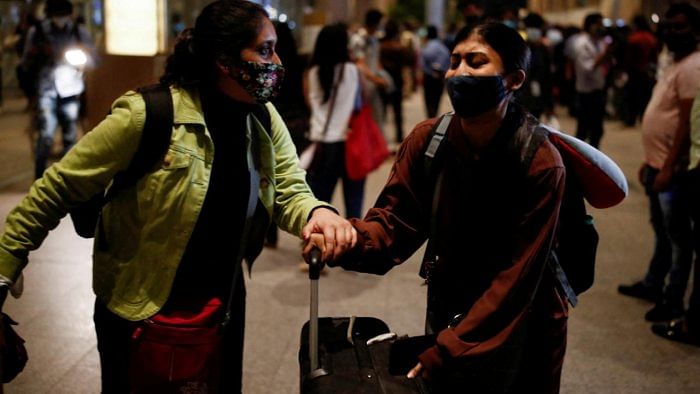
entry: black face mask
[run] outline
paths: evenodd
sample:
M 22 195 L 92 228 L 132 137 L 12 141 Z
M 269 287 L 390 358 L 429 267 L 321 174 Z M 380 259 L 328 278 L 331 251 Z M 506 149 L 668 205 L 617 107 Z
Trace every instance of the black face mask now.
M 448 94 L 455 112 L 462 118 L 468 118 L 480 115 L 495 107 L 503 101 L 508 93 L 505 88 L 503 79 L 500 75 L 490 76 L 463 76 L 450 77 L 446 81 Z
M 677 33 L 673 32 L 669 32 L 665 37 L 665 42 L 669 50 L 675 54 L 684 54 L 692 52 L 696 49 L 697 45 L 697 41 L 695 35 L 691 32 Z

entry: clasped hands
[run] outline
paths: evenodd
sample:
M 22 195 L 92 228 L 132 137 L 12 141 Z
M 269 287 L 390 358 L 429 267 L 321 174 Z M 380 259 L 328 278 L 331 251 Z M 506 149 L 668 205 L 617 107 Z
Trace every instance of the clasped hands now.
M 305 260 L 308 261 L 310 251 L 315 247 L 319 249 L 322 253 L 321 257 L 324 262 L 332 261 L 340 257 L 347 251 L 355 246 L 357 242 L 357 232 L 349 221 L 329 209 L 323 208 L 319 208 L 314 211 L 306 226 L 302 230 L 302 237 L 304 241 L 303 255 Z

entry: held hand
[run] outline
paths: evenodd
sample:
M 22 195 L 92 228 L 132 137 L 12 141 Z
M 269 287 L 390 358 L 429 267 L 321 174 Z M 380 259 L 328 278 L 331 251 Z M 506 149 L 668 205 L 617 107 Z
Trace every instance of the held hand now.
M 328 261 L 339 257 L 349 249 L 355 246 L 357 239 L 357 232 L 348 220 L 341 217 L 329 209 L 319 208 L 314 211 L 311 218 L 302 231 L 302 238 L 307 242 L 312 233 L 317 233 L 322 234 L 325 240 L 325 248 L 321 248 L 323 261 Z

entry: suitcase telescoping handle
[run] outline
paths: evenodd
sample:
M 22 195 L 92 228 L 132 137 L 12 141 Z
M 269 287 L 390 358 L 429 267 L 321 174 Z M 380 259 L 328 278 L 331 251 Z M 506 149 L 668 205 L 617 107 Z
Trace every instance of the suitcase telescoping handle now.
M 310 308 L 309 331 L 309 342 L 310 370 L 312 375 L 319 369 L 318 348 L 318 306 L 319 302 L 318 289 L 318 281 L 324 264 L 321 258 L 321 252 L 318 248 L 314 248 L 310 253 L 309 266 L 310 292 Z

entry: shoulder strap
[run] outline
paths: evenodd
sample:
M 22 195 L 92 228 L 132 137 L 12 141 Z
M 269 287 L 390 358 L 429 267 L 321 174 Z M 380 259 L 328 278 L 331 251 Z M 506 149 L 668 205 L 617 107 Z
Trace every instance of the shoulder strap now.
M 429 282 L 432 269 L 437 263 L 438 256 L 435 256 L 434 243 L 438 236 L 438 227 L 436 218 L 438 213 L 440 192 L 442 185 L 443 174 L 441 170 L 437 175 L 434 171 L 434 164 L 450 123 L 455 113 L 451 112 L 443 115 L 431 132 L 431 138 L 425 151 L 423 160 L 425 178 L 433 188 L 433 193 L 429 223 L 429 236 L 425 254 L 420 271 L 420 276 L 424 278 Z M 434 177 L 436 177 L 435 182 L 431 182 Z
M 431 139 L 424 153 L 424 166 L 425 174 L 428 179 L 432 174 L 432 166 L 448 128 L 454 115 L 454 112 L 450 112 L 443 115 L 438 122 L 437 126 L 431 131 Z
M 146 106 L 146 118 L 139 145 L 127 169 L 117 174 L 112 185 L 107 192 L 105 198 L 106 202 L 111 200 L 117 193 L 126 188 L 133 185 L 150 170 L 162 157 L 166 152 L 169 145 L 172 132 L 173 120 L 173 105 L 170 91 L 167 85 L 158 84 L 138 89 L 144 99 Z

